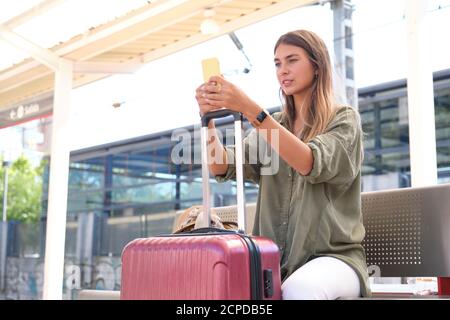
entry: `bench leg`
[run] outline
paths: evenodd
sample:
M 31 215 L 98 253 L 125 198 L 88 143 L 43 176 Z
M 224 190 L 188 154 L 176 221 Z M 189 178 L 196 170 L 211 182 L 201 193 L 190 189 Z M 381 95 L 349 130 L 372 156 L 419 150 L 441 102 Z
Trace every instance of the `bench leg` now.
M 439 277 L 437 278 L 438 290 L 438 295 L 450 295 L 450 277 Z

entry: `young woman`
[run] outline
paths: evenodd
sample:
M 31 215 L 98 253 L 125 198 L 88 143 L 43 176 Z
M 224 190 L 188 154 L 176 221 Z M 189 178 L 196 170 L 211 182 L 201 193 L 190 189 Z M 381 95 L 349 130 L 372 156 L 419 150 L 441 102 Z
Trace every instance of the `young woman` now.
M 269 145 L 277 148 L 280 158 L 278 171 L 268 175 L 261 174 L 261 163 L 254 164 L 244 163 L 244 177 L 259 184 L 259 189 L 253 234 L 266 236 L 274 240 L 280 248 L 283 299 L 336 299 L 342 297 L 370 296 L 364 248 L 361 244 L 365 233 L 362 221 L 360 189 L 361 165 L 363 156 L 361 127 L 358 112 L 348 106 L 339 106 L 334 102 L 332 87 L 332 70 L 328 51 L 323 41 L 314 33 L 303 29 L 282 35 L 275 45 L 274 56 L 275 67 L 283 98 L 283 110 L 271 116 L 240 89 L 220 76 L 211 77 L 209 82 L 202 85 L 195 91 L 201 114 L 220 108 L 225 108 L 241 112 L 255 128 L 244 141 L 247 159 L 252 136 L 266 130 L 267 136 L 262 135 Z M 223 160 L 210 164 L 210 170 L 219 182 L 235 178 L 234 146 L 223 147 L 214 130 L 210 133 L 209 142 L 217 154 L 213 158 Z M 208 128 L 215 129 L 212 120 Z M 279 134 L 271 136 L 274 128 Z

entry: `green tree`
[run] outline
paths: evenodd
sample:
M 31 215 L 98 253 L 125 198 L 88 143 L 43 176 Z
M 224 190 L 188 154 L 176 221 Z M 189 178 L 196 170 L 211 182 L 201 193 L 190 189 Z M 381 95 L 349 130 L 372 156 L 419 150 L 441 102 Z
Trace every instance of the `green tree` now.
M 12 163 L 12 164 L 8 169 L 8 177 L 7 216 L 8 220 L 15 220 L 23 222 L 37 222 L 40 216 L 41 210 L 42 180 L 42 175 L 45 163 L 43 160 L 38 167 L 33 167 L 29 160 L 24 156 L 22 155 Z M 4 172 L 5 168 L 1 167 L 0 170 L 0 182 L 1 180 L 0 192 L 3 201 L 4 176 Z M 0 207 L 3 211 L 3 202 L 1 200 Z

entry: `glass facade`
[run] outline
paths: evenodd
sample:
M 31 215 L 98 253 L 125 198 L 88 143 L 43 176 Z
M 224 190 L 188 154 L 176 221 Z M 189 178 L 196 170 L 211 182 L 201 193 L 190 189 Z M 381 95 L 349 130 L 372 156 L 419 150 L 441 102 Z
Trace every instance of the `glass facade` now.
M 405 97 L 389 97 L 382 100 L 378 100 L 375 95 L 366 101 L 360 98 L 359 110 L 361 116 L 363 131 L 365 135 L 364 144 L 365 155 L 362 172 L 363 178 L 363 191 L 367 191 L 410 186 L 409 139 L 407 109 L 405 102 Z
M 359 111 L 361 115 L 363 130 L 365 134 L 364 144 L 365 150 L 365 157 L 362 172 L 363 191 L 368 191 L 411 186 L 409 147 L 409 135 L 406 81 L 401 80 L 359 90 Z M 438 183 L 450 182 L 449 150 L 450 136 L 450 70 L 445 70 L 434 74 L 435 119 L 437 155 Z
M 437 151 L 438 173 L 440 183 L 450 182 L 450 85 L 448 82 L 447 85 L 435 90 L 435 106 L 436 128 Z

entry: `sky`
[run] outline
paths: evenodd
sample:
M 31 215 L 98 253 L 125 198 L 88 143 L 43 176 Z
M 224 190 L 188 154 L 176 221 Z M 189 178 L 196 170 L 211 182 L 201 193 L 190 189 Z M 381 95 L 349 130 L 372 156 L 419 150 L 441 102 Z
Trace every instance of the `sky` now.
M 251 63 L 251 71 L 245 75 L 241 70 L 250 65 L 228 36 L 223 36 L 149 63 L 135 73 L 128 75 L 116 75 L 76 89 L 72 90 L 71 120 L 73 136 L 69 143 L 71 150 L 75 150 L 198 123 L 198 109 L 195 99 L 195 90 L 202 82 L 201 59 L 218 56 L 225 77 L 239 86 L 253 99 L 266 109 L 280 105 L 278 92 L 279 86 L 276 80 L 273 62 L 273 46 L 280 35 L 295 29 L 308 29 L 315 32 L 325 40 L 333 60 L 333 16 L 329 4 L 325 4 L 295 9 L 283 14 L 235 31 Z M 407 52 L 406 47 L 406 26 L 404 16 L 404 5 L 406 0 L 353 0 L 354 7 L 353 18 L 355 65 L 355 78 L 358 88 L 369 86 L 406 77 Z M 432 71 L 450 68 L 450 0 L 429 0 L 428 11 L 426 19 L 427 38 Z M 119 102 L 123 103 L 120 108 L 113 108 L 112 104 Z

